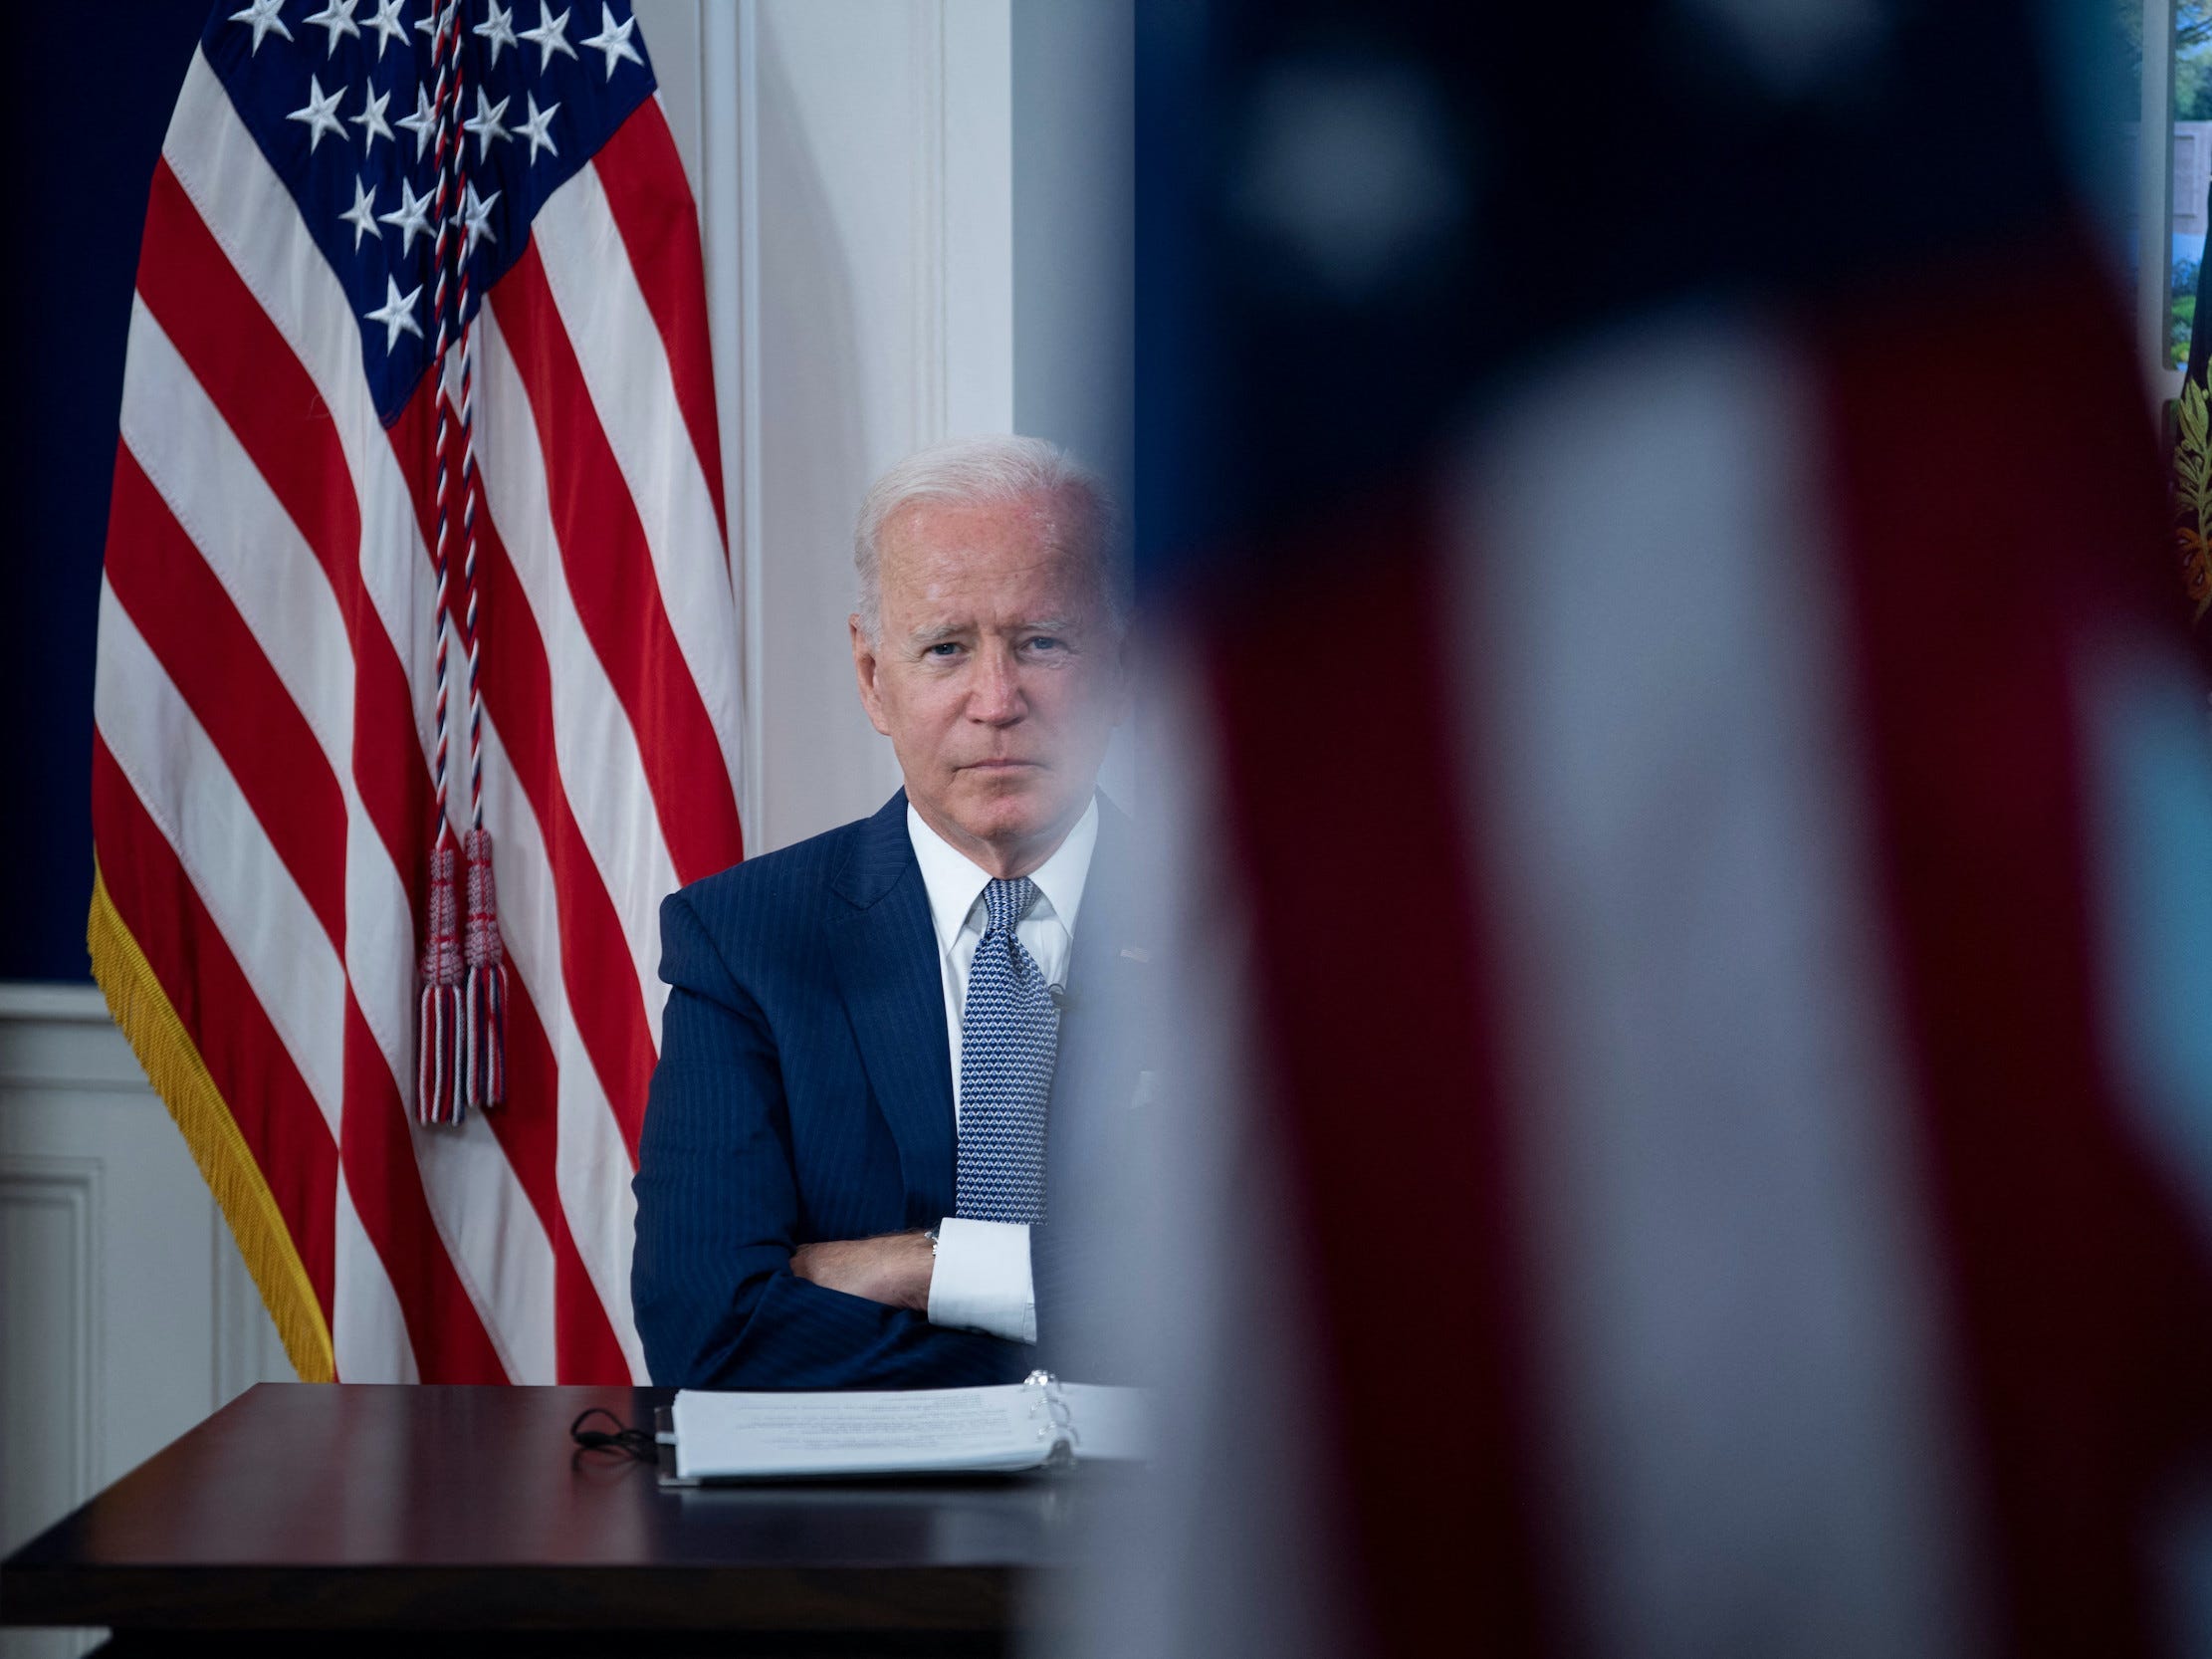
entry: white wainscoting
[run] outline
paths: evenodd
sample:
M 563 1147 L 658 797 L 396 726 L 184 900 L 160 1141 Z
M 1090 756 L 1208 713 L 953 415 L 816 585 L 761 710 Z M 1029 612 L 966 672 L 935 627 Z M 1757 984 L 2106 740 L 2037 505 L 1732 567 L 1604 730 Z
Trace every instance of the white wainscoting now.
M 293 1378 L 274 1328 L 177 1130 L 91 986 L 0 985 L 0 1552 L 14 1548 L 258 1380 Z M 90 1638 L 85 1632 L 0 1632 L 0 1657 L 22 1659 L 80 1653 Z

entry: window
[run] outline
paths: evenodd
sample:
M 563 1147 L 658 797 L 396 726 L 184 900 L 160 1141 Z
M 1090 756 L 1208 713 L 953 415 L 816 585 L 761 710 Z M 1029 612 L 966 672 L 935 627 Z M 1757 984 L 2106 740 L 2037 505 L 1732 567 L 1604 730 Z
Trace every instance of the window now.
M 2212 221 L 2208 219 L 2207 191 L 2212 191 L 2212 0 L 2118 0 L 2119 21 L 2132 53 L 2138 119 L 2129 125 L 2134 234 L 2131 257 L 2139 354 L 2155 397 L 2175 396 L 2187 361 L 2196 304 L 2197 279 Z M 2143 237 L 2140 227 L 2161 224 L 2166 234 Z

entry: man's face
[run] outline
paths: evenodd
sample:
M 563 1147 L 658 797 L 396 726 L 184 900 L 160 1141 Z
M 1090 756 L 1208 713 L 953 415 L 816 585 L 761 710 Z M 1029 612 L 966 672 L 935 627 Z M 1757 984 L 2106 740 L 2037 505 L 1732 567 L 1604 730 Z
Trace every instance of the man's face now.
M 871 644 L 853 618 L 851 632 L 860 694 L 874 726 L 892 740 L 911 802 L 936 832 L 998 875 L 1024 874 L 1051 851 L 1088 803 L 1110 735 L 1127 710 L 1128 687 L 1122 647 L 1082 555 L 1061 552 L 1069 504 L 1041 493 L 1006 505 L 966 506 L 926 503 L 907 508 L 885 526 L 880 540 L 881 639 Z

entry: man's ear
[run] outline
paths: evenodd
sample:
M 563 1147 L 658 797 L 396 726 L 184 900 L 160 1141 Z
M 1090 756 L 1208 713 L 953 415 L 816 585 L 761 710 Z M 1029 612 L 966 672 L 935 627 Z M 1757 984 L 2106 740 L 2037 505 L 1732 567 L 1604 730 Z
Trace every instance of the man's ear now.
M 869 641 L 857 613 L 848 614 L 848 627 L 860 700 L 874 728 L 882 735 L 890 735 L 877 683 L 879 661 L 876 646 Z

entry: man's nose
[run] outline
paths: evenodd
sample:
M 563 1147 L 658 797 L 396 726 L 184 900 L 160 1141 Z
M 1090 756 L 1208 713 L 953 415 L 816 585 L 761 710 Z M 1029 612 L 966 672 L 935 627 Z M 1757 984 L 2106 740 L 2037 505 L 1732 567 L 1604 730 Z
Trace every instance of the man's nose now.
M 988 647 L 979 653 L 976 665 L 976 677 L 970 692 L 969 717 L 979 722 L 995 725 L 1007 724 L 1019 719 L 1026 710 L 1016 666 L 1010 651 Z

